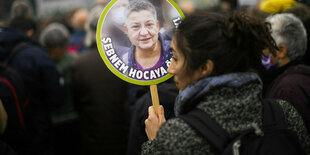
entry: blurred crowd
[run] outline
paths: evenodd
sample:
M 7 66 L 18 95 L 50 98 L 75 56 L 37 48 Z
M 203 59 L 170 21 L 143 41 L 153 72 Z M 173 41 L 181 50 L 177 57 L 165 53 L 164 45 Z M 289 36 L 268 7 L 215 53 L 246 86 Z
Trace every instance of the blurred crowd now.
M 144 122 L 148 115 L 148 107 L 152 105 L 151 98 L 148 86 L 139 86 L 125 82 L 116 76 L 107 68 L 99 54 L 96 43 L 96 31 L 98 19 L 109 0 L 95 0 L 91 8 L 76 7 L 44 16 L 38 17 L 34 8 L 34 1 L 20 0 L 1 1 L 0 16 L 0 61 L 5 62 L 10 52 L 17 51 L 7 63 L 19 74 L 23 82 L 23 98 L 19 98 L 22 94 L 13 95 L 4 93 L 9 88 L 1 89 L 0 96 L 0 154 L 39 155 L 51 155 L 74 154 L 90 155 L 109 154 L 125 154 L 132 155 L 141 153 L 141 144 L 148 140 L 145 130 Z M 284 13 L 289 13 L 298 18 L 303 24 L 306 34 L 310 33 L 310 0 L 178 0 L 174 0 L 183 12 L 185 17 L 199 11 L 216 12 L 223 15 L 239 10 L 252 17 L 267 21 L 269 16 Z M 290 95 L 273 93 L 274 86 L 270 87 L 278 77 L 292 66 L 302 65 L 310 65 L 310 35 L 307 35 L 305 39 L 307 43 L 298 46 L 306 46 L 303 53 L 289 59 L 272 64 L 270 55 L 266 64 L 259 69 L 264 86 L 264 96 L 283 99 L 294 104 L 302 116 L 310 135 L 310 85 L 304 84 L 305 88 L 301 91 L 297 90 Z M 179 92 L 172 79 L 158 85 L 160 104 L 164 106 L 166 119 L 175 117 L 174 110 L 174 102 Z M 164 0 L 148 0 L 160 8 Z M 20 127 L 20 123 L 13 122 L 20 121 L 24 115 L 24 126 Z M 118 0 L 126 5 L 132 0 Z M 309 83 L 310 76 L 309 71 L 306 79 L 302 80 Z M 17 98 L 21 110 L 15 106 Z M 289 48 L 280 46 L 279 48 Z

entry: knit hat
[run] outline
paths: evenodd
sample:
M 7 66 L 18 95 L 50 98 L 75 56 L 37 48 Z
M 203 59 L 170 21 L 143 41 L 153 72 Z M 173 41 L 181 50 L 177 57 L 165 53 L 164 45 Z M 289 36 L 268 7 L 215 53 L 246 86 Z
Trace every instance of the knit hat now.
M 260 8 L 261 10 L 269 13 L 280 13 L 292 7 L 298 3 L 294 0 L 266 0 L 261 3 Z

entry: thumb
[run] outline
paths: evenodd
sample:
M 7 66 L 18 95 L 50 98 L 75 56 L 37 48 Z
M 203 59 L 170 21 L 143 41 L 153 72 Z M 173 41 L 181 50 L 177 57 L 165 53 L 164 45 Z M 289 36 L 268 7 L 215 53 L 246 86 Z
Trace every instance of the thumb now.
M 162 123 L 166 122 L 165 116 L 164 113 L 164 109 L 162 105 L 160 105 L 158 109 L 158 114 L 159 122 Z

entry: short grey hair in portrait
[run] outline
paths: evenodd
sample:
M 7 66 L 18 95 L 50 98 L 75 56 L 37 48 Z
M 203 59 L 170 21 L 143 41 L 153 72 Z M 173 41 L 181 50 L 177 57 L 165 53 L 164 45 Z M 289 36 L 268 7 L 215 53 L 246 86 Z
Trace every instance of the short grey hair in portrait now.
M 63 47 L 67 46 L 70 36 L 68 29 L 63 25 L 59 23 L 51 23 L 41 32 L 40 39 L 39 39 L 41 44 L 46 47 L 48 48 Z
M 296 59 L 304 56 L 306 51 L 307 45 L 307 36 L 306 31 L 303 24 L 300 19 L 293 15 L 294 14 L 286 13 L 281 13 L 283 14 L 278 14 L 270 16 L 265 20 L 270 23 L 271 23 L 272 35 L 277 45 L 284 44 L 287 46 L 288 56 L 291 60 L 296 60 Z
M 125 11 L 125 17 L 126 19 L 125 24 L 127 23 L 127 19 L 130 14 L 130 13 L 134 12 L 138 12 L 144 10 L 149 10 L 153 15 L 155 20 L 157 20 L 157 13 L 155 8 L 153 4 L 145 0 L 133 0 L 132 2 L 131 0 Z

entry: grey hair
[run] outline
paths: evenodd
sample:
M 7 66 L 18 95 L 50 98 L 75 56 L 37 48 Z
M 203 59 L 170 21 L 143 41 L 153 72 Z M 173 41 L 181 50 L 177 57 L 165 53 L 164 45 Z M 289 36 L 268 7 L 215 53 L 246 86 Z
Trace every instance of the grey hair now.
M 51 23 L 41 32 L 39 40 L 42 45 L 48 48 L 62 47 L 66 47 L 67 43 L 68 45 L 70 35 L 69 32 L 65 26 L 59 23 Z
M 134 0 L 130 2 L 125 11 L 125 16 L 126 20 L 125 23 L 127 23 L 127 19 L 130 14 L 130 13 L 134 12 L 138 12 L 144 10 L 149 10 L 153 15 L 155 20 L 157 20 L 157 13 L 155 8 L 153 4 L 145 0 Z
M 34 16 L 33 11 L 33 9 L 31 5 L 28 1 L 24 0 L 18 0 L 14 1 L 11 7 L 11 13 L 10 11 L 11 18 L 18 17 L 23 16 L 21 17 L 28 16 Z
M 293 15 L 294 14 L 286 13 L 281 13 L 283 14 L 278 14 L 270 16 L 265 20 L 270 23 L 271 23 L 272 35 L 277 45 L 284 44 L 287 46 L 288 53 L 288 57 L 292 60 L 295 60 L 299 58 L 304 56 L 306 51 L 307 45 L 307 36 L 306 31 L 303 24 L 300 19 Z

